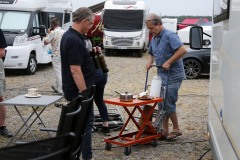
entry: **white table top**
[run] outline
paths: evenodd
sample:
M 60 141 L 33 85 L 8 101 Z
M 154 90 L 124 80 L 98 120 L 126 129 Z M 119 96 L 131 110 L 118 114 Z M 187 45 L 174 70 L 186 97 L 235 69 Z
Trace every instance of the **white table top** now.
M 4 101 L 2 102 L 0 102 L 0 105 L 7 105 L 24 106 L 31 106 L 46 107 L 54 103 L 63 98 L 63 96 L 47 95 L 41 95 L 40 97 L 34 98 L 29 98 L 24 95 L 19 95 L 15 97 Z

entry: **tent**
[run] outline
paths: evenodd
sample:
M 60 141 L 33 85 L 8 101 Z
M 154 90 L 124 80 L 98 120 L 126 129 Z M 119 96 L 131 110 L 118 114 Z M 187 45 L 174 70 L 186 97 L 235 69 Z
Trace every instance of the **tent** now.
M 182 29 L 191 25 L 200 25 L 203 26 L 201 25 L 205 23 L 208 22 L 208 19 L 204 18 L 188 18 L 184 19 L 179 25 L 178 23 L 178 29 Z

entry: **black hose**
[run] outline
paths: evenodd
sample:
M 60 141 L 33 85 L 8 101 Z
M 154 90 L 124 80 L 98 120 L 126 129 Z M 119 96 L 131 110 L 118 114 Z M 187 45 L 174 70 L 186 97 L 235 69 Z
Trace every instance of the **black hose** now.
M 201 160 L 211 149 L 209 149 L 197 160 Z

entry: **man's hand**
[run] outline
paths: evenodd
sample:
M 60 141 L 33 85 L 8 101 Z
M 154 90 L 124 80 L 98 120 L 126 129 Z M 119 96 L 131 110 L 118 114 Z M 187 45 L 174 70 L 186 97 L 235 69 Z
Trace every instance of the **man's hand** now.
M 49 34 L 52 30 L 50 27 L 48 30 L 48 32 Z
M 165 70 L 169 70 L 170 66 L 171 66 L 170 63 L 169 64 L 167 60 L 162 66 L 163 69 Z
M 148 71 L 152 66 L 152 64 L 151 63 L 147 63 L 146 68 Z
M 93 47 L 92 50 L 94 54 L 94 55 L 99 54 L 103 53 L 102 52 L 101 47 L 95 46 L 97 47 Z

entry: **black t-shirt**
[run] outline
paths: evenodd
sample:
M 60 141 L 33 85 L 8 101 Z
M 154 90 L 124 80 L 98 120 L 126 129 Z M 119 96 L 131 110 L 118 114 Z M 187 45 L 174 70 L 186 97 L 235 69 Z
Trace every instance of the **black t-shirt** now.
M 71 28 L 70 29 L 66 31 L 62 37 L 61 43 L 60 46 L 61 57 L 62 71 L 62 76 L 63 90 L 65 98 L 70 101 L 71 100 L 77 97 L 79 91 L 76 85 L 70 70 L 70 65 L 77 65 L 81 66 L 82 72 L 84 76 L 85 81 L 87 88 L 91 87 L 95 82 L 95 68 L 92 59 L 85 46 L 85 43 L 83 35 Z
M 3 33 L 1 29 L 0 30 L 0 48 L 6 48 L 7 46 L 5 38 Z

